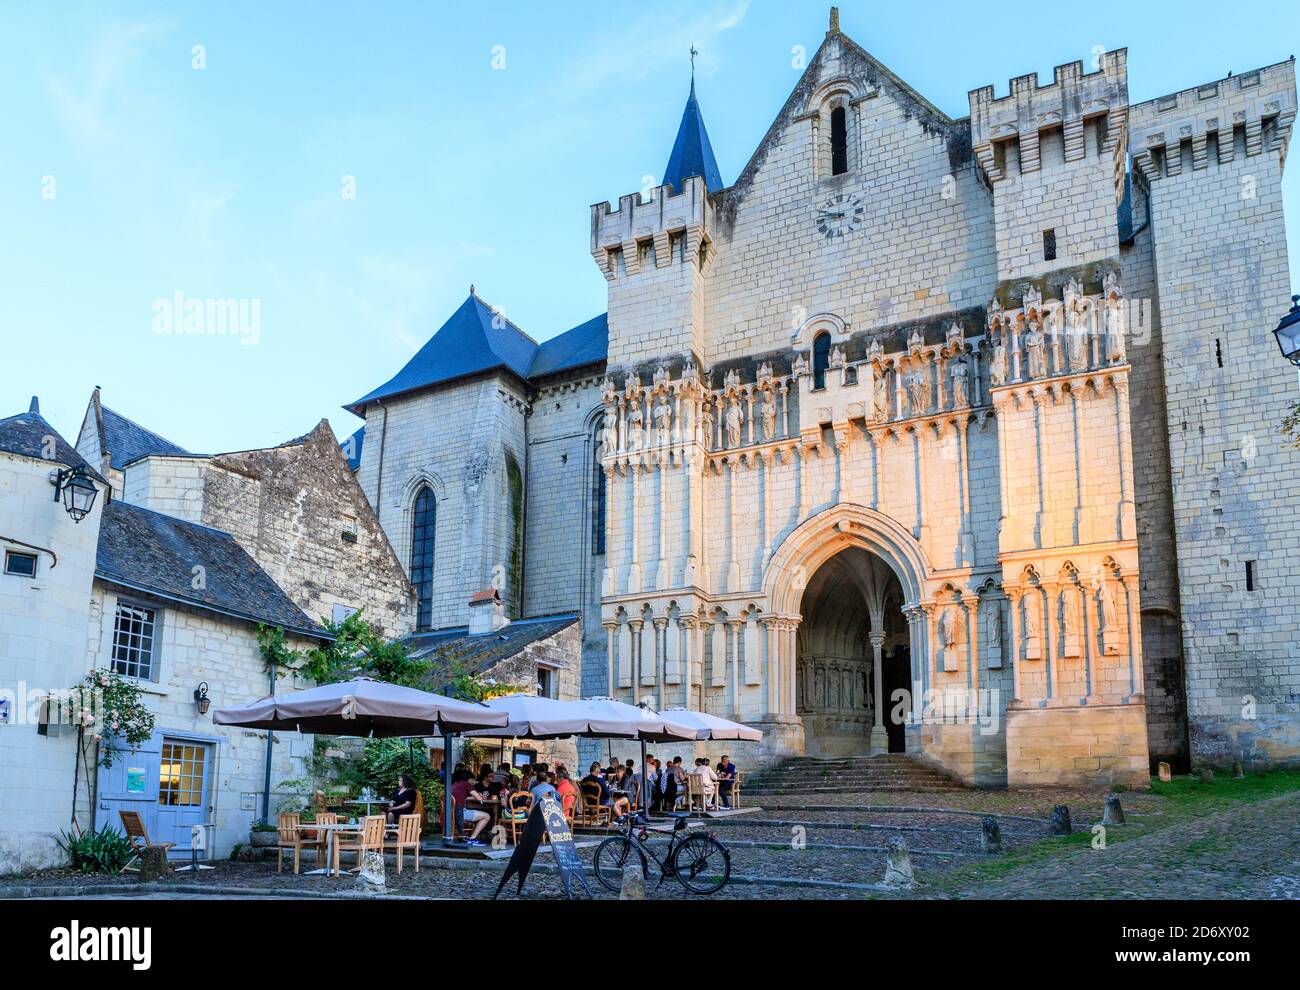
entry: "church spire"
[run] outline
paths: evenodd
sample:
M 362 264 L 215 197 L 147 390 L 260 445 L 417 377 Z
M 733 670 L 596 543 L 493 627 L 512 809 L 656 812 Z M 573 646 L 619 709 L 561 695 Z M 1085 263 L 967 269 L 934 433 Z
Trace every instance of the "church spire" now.
M 692 176 L 703 176 L 708 192 L 720 191 L 724 186 L 702 116 L 695 91 L 695 58 L 698 52 L 692 45 L 691 52 L 691 81 L 689 94 L 676 138 L 662 181 L 673 187 L 674 191 L 680 191 L 685 180 Z

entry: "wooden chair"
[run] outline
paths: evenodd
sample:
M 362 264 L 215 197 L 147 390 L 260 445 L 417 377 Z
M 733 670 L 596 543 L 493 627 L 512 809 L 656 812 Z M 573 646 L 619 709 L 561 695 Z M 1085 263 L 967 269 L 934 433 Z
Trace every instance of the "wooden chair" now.
M 533 802 L 531 794 L 526 791 L 515 791 L 509 796 L 508 805 L 501 813 L 500 824 L 508 824 L 510 831 L 511 843 L 516 844 L 518 832 L 522 830 L 527 821 Z
M 427 816 L 423 796 L 421 792 L 417 790 L 414 808 L 412 813 L 418 816 L 420 820 L 420 831 L 421 835 L 426 829 L 427 825 Z
M 371 851 L 383 852 L 385 816 L 381 815 L 365 816 L 360 834 L 348 839 L 344 833 L 337 834 L 333 849 L 333 873 L 336 877 L 340 875 L 340 866 L 341 852 L 355 852 L 357 859 L 355 870 L 360 870 L 366 852 Z
M 132 845 L 134 854 L 120 872 L 125 872 L 130 869 L 140 869 L 134 865 L 143 859 L 142 853 L 146 850 L 153 849 L 162 850 L 164 858 L 175 845 L 175 843 L 155 843 L 150 840 L 139 813 L 121 810 L 119 814 L 128 840 Z
M 401 874 L 403 867 L 403 850 L 413 850 L 415 858 L 415 871 L 419 872 L 420 864 L 421 816 L 415 813 L 399 816 L 397 838 L 385 840 L 384 851 L 396 851 L 397 874 Z
M 588 825 L 608 827 L 612 822 L 612 809 L 600 803 L 601 790 L 599 786 L 592 781 L 581 785 L 581 803 L 583 822 Z
M 324 834 L 319 832 L 306 833 L 300 830 L 301 818 L 300 813 L 281 813 L 278 818 L 277 863 L 277 873 L 282 872 L 284 853 L 288 850 L 292 850 L 294 854 L 293 873 L 300 873 L 301 853 L 305 847 L 316 850 L 317 861 L 323 860 L 325 841 Z
M 741 771 L 735 771 L 733 783 L 732 783 L 729 796 L 731 807 L 736 810 L 741 807 L 741 792 L 742 776 Z
M 717 807 L 717 796 L 716 791 L 711 795 L 707 793 L 704 786 L 705 782 L 701 775 L 692 773 L 688 775 L 688 810 L 692 812 L 697 810 L 702 812 Z

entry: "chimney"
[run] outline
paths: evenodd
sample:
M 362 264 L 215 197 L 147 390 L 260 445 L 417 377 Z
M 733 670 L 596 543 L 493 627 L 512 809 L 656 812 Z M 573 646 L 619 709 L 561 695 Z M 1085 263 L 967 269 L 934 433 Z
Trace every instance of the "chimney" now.
M 469 605 L 468 634 L 473 635 L 484 635 L 500 629 L 510 623 L 504 612 L 504 607 L 497 589 L 489 587 L 474 594 L 470 600 Z

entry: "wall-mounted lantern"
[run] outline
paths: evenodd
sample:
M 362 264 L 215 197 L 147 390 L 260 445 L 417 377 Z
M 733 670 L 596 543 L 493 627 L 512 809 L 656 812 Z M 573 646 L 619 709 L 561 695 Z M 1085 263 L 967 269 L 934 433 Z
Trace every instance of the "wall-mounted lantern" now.
M 193 694 L 196 705 L 197 711 L 200 716 L 206 715 L 210 706 L 210 700 L 208 696 L 208 686 L 205 682 L 201 682 L 198 687 L 194 690 Z
M 74 522 L 78 523 L 90 513 L 98 493 L 98 489 L 87 468 L 79 466 L 73 468 L 56 472 L 52 480 L 55 490 L 54 501 L 62 499 L 65 509 Z

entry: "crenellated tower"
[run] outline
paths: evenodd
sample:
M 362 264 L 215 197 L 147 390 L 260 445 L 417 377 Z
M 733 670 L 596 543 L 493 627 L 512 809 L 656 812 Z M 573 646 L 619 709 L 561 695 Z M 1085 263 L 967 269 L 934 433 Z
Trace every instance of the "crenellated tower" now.
M 1029 277 L 1119 256 L 1116 209 L 1122 197 L 1125 166 L 1128 96 L 1125 48 L 1101 54 L 1098 71 L 1085 74 L 1081 61 L 1055 67 L 1053 82 L 1040 87 L 1036 73 L 1012 78 L 1008 97 L 995 98 L 992 86 L 970 91 L 972 148 L 993 194 L 998 280 Z

